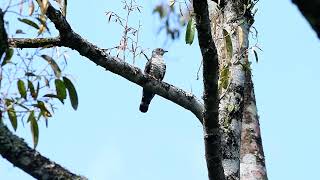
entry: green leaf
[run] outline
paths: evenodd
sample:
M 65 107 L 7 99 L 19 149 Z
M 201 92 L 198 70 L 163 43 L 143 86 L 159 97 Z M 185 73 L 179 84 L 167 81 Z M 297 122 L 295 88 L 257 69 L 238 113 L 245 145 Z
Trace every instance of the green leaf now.
M 34 105 L 40 109 L 42 114 L 45 118 L 52 117 L 52 115 L 48 109 L 46 108 L 45 103 L 41 101 L 37 101 L 37 103 L 38 104 Z
M 66 99 L 67 94 L 66 89 L 66 87 L 63 81 L 59 79 L 55 79 L 55 85 L 58 99 L 59 98 L 62 102 L 65 98 Z
M 16 131 L 17 127 L 17 118 L 16 113 L 13 107 L 13 101 L 9 99 L 5 99 L 5 102 L 6 106 L 8 109 L 7 111 L 9 119 L 11 123 L 11 124 L 15 131 Z
M 9 61 L 10 62 L 11 59 L 14 53 L 14 50 L 11 48 L 10 48 L 6 50 L 6 54 L 3 61 L 1 65 L 2 66 L 6 65 Z
M 35 99 L 37 98 L 36 95 L 35 89 L 33 84 L 29 79 L 28 81 L 28 88 L 30 91 L 30 93 L 34 100 Z
M 34 111 L 31 111 L 29 116 L 27 122 L 30 122 L 30 126 L 32 135 L 33 143 L 34 143 L 34 147 L 35 149 L 38 143 L 39 137 L 39 130 L 37 121 L 34 114 Z
M 29 115 L 28 120 L 27 118 L 27 123 L 31 122 L 32 118 L 35 118 L 34 114 L 34 110 L 32 110 Z
M 8 48 L 10 49 L 7 49 L 5 59 L 6 61 L 11 60 L 11 59 L 13 55 L 14 51 L 12 48 Z
M 227 89 L 229 82 L 229 77 L 230 73 L 229 68 L 230 67 L 227 66 L 223 67 L 220 74 L 220 78 L 221 86 L 223 89 Z
M 187 25 L 185 40 L 186 44 L 190 44 L 190 46 L 193 42 L 195 33 L 195 23 L 194 18 L 190 17 L 190 18 Z
M 30 124 L 31 128 L 32 137 L 34 145 L 34 149 L 35 149 L 38 143 L 39 137 L 39 131 L 38 124 L 35 118 L 33 118 Z
M 20 94 L 22 98 L 26 99 L 27 97 L 27 93 L 26 88 L 24 83 L 20 78 L 17 82 L 18 89 Z
M 8 111 L 8 116 L 10 120 L 11 124 L 15 131 L 16 131 L 17 127 L 17 119 L 16 112 L 13 107 L 9 109 L 8 109 L 7 113 Z
M 26 24 L 35 28 L 35 29 L 39 29 L 39 26 L 34 22 L 28 19 L 23 18 L 25 19 L 18 18 L 18 20 Z
M 67 77 L 63 77 L 63 80 L 66 87 L 67 88 L 71 103 L 72 106 L 74 110 L 77 110 L 78 106 L 78 96 L 75 88 L 73 84 Z
M 50 65 L 53 70 L 56 77 L 59 78 L 61 77 L 61 71 L 58 65 L 53 58 L 47 55 L 41 55 L 41 57 L 47 61 Z
M 223 30 L 223 34 L 225 42 L 226 49 L 227 53 L 227 57 L 230 59 L 231 59 L 233 54 L 233 50 L 231 38 L 228 32 L 224 29 Z
M 258 55 L 255 49 L 253 49 L 254 55 L 255 55 L 256 63 L 258 63 Z
M 63 105 L 64 103 L 63 99 L 62 99 L 56 95 L 54 94 L 46 94 L 42 97 L 54 98 L 58 99 Z

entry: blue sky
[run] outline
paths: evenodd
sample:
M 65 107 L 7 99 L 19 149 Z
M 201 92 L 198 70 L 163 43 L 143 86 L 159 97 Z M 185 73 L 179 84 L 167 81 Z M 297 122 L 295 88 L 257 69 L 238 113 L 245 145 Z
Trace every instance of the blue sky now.
M 207 178 L 201 125 L 193 114 L 160 97 L 155 97 L 147 114 L 141 114 L 138 109 L 141 98 L 141 88 L 95 65 L 74 51 L 69 50 L 68 71 L 74 77 L 79 96 L 79 109 L 74 112 L 69 104 L 61 106 L 49 123 L 49 129 L 41 122 L 40 141 L 37 149 L 44 155 L 74 172 L 96 180 L 114 179 L 112 180 L 170 179 L 203 180 Z M 263 50 L 259 55 L 259 63 L 253 62 L 253 75 L 265 154 L 269 179 L 314 179 L 318 176 L 317 172 L 318 168 L 320 144 L 317 137 L 320 124 L 317 114 L 320 100 L 319 89 L 319 63 L 318 55 L 320 44 L 314 32 L 291 1 L 260 1 L 254 26 L 259 30 L 259 45 Z M 104 13 L 109 10 L 121 12 L 122 5 L 110 0 L 100 1 L 94 0 L 89 3 L 72 1 L 68 2 L 68 19 L 74 30 L 85 38 L 101 47 L 107 48 L 115 46 L 119 41 L 121 32 L 117 25 L 108 22 Z M 167 69 L 165 81 L 192 92 L 201 98 L 202 80 L 195 80 L 201 57 L 197 42 L 191 46 L 185 45 L 183 38 L 164 47 L 170 52 L 166 55 Z M 142 15 L 134 17 L 133 22 L 140 18 L 142 25 L 141 46 L 151 49 L 163 46 L 164 37 L 156 35 L 157 17 L 151 15 L 153 5 L 158 1 L 143 1 Z M 34 179 L 22 171 L 14 167 L 5 160 L 0 159 L 0 179 L 9 180 Z M 16 133 L 25 138 L 28 143 L 32 144 L 28 127 L 20 127 Z M 145 60 L 141 58 L 137 60 L 138 67 L 143 67 Z

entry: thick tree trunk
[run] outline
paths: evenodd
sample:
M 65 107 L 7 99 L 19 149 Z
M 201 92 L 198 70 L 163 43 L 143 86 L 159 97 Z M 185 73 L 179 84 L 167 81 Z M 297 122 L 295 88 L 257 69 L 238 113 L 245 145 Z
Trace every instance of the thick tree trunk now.
M 293 3 L 297 5 L 302 14 L 310 24 L 311 26 L 317 34 L 318 38 L 320 38 L 320 10 L 319 12 L 320 6 L 320 0 L 292 0 Z
M 218 57 L 217 50 L 213 41 L 211 33 L 210 22 L 207 2 L 202 0 L 193 0 L 193 4 L 196 21 L 196 25 L 198 32 L 198 37 L 199 45 L 201 50 L 203 61 L 203 78 L 204 88 L 203 97 L 204 101 L 203 124 L 204 133 L 205 153 L 206 159 L 209 179 L 224 180 L 225 178 L 221 160 L 222 159 L 221 152 L 221 134 L 219 129 L 218 106 L 219 108 L 218 89 L 218 76 L 219 70 L 218 63 Z
M 221 141 L 222 145 L 221 149 L 222 153 L 222 162 L 226 179 L 240 179 L 240 152 L 242 121 L 244 109 L 244 105 L 245 77 L 246 71 L 250 71 L 247 56 L 249 44 L 249 30 L 253 21 L 253 17 L 248 9 L 245 9 L 246 5 L 245 2 L 239 0 L 235 1 L 226 1 L 219 5 L 209 0 L 209 7 L 211 23 L 211 32 L 218 50 L 220 75 L 220 81 L 221 97 L 219 107 L 219 122 L 222 135 Z
M 265 161 L 260 131 L 259 118 L 257 111 L 253 84 L 250 69 L 246 73 L 245 95 L 244 104 L 244 108 L 242 124 L 241 145 L 241 150 L 240 154 L 241 158 L 240 167 L 240 178 L 246 180 L 267 180 L 267 174 L 265 165 Z

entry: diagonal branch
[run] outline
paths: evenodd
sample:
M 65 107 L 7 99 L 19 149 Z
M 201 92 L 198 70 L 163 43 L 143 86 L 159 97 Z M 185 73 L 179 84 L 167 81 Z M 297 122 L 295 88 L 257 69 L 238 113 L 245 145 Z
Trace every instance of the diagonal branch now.
M 81 55 L 86 57 L 97 65 L 123 77 L 130 81 L 147 89 L 171 101 L 192 112 L 199 120 L 202 124 L 203 103 L 194 95 L 170 84 L 156 80 L 149 76 L 143 74 L 142 70 L 125 62 L 119 58 L 111 56 L 102 49 L 85 40 L 79 35 L 72 30 L 69 24 L 61 13 L 55 9 L 50 5 L 47 11 L 48 16 L 60 32 L 60 37 L 54 38 L 20 39 L 14 38 L 9 40 L 9 44 L 11 47 L 22 48 L 34 48 L 43 47 L 44 45 L 51 46 L 65 46 L 78 51 Z
M 55 26 L 58 30 L 60 34 L 60 45 L 63 46 L 68 47 L 77 51 L 82 55 L 86 57 L 97 65 L 102 67 L 109 71 L 110 71 L 123 77 L 130 81 L 139 85 L 179 105 L 184 108 L 190 110 L 202 123 L 202 118 L 203 106 L 200 100 L 196 98 L 193 94 L 186 92 L 181 89 L 167 83 L 156 80 L 148 75 L 144 75 L 142 71 L 138 68 L 131 65 L 116 57 L 111 56 L 103 51 L 102 49 L 85 40 L 81 36 L 74 32 L 65 18 L 61 13 L 49 5 L 47 11 L 47 15 L 49 19 L 53 22 Z
M 13 164 L 37 179 L 74 179 L 83 180 L 87 179 L 87 178 L 73 174 L 71 172 L 45 157 L 35 150 L 29 147 L 22 139 L 15 135 L 0 121 L 0 152 L 1 156 L 2 156 Z
M 45 46 L 49 47 L 56 46 L 65 46 L 78 51 L 81 55 L 86 57 L 97 65 L 123 77 L 130 81 L 147 89 L 171 101 L 192 112 L 199 120 L 202 123 L 203 104 L 196 96 L 179 88 L 164 82 L 158 81 L 144 74 L 140 69 L 125 62 L 119 58 L 111 56 L 102 49 L 85 40 L 81 36 L 74 32 L 69 24 L 61 13 L 49 5 L 47 11 L 47 15 L 54 24 L 60 33 L 60 37 L 52 38 L 21 39 L 17 38 L 9 39 L 9 46 L 17 48 L 37 48 Z
M 57 39 L 52 39 L 51 44 L 47 42 L 47 45 L 56 45 L 68 47 L 77 51 L 83 56 L 87 57 L 91 61 L 107 70 L 119 75 L 134 83 L 139 85 L 189 110 L 202 122 L 203 112 L 203 105 L 200 100 L 196 98 L 193 94 L 186 92 L 179 88 L 164 82 L 158 81 L 147 75 L 144 75 L 140 69 L 131 65 L 116 57 L 113 57 L 106 53 L 101 49 L 87 41 L 72 30 L 69 24 L 59 11 L 55 10 L 50 4 L 47 11 L 47 15 L 55 25 L 60 33 L 60 41 Z M 31 48 L 42 47 L 43 44 L 29 39 L 11 39 L 9 44 L 13 47 L 24 48 Z M 29 151 L 26 144 L 22 144 L 20 145 L 18 150 L 20 150 L 18 154 L 23 155 L 19 159 L 27 158 L 29 160 L 33 163 L 32 167 L 36 168 L 40 164 L 36 164 L 38 155 L 35 151 Z M 21 141 L 17 137 L 4 131 L 4 133 L 0 135 L 0 140 L 3 140 L 5 144 L 12 138 L 17 139 L 17 143 Z M 13 158 L 9 155 L 17 153 L 9 151 L 11 147 L 9 143 L 6 150 L 0 151 L 0 154 L 6 158 Z M 13 160 L 11 162 L 15 165 L 27 171 L 31 174 L 36 172 L 31 171 L 22 165 Z M 61 167 L 53 163 L 54 167 L 59 168 Z M 29 154 L 34 155 L 32 159 L 28 156 Z M 36 175 L 46 174 L 46 172 L 42 172 Z M 0 148 L 5 147 L 0 144 Z M 41 177 L 38 179 L 46 179 Z
M 216 179 L 221 180 L 225 179 L 224 172 L 222 165 L 221 142 L 221 138 L 218 115 L 219 115 L 218 108 L 219 110 L 218 87 L 218 76 L 219 70 L 217 49 L 216 48 L 212 38 L 209 18 L 208 5 L 206 0 L 193 0 L 193 4 L 196 20 L 196 25 L 198 32 L 198 38 L 203 60 L 204 101 L 204 107 L 205 107 L 203 123 L 204 125 L 204 138 L 205 144 L 206 158 L 208 170 L 209 179 L 211 180 Z

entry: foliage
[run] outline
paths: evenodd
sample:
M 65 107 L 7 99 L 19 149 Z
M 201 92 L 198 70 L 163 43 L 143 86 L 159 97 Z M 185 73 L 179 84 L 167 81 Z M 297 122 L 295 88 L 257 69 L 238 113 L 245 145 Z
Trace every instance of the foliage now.
M 190 44 L 190 46 L 193 42 L 196 28 L 195 27 L 195 22 L 194 18 L 190 18 L 188 22 L 186 31 L 185 40 L 186 44 Z
M 160 25 L 158 33 L 159 33 L 164 30 L 168 37 L 174 40 L 178 39 L 180 36 L 181 32 L 180 32 L 187 23 L 192 27 L 189 32 L 195 31 L 195 27 L 190 25 L 194 25 L 194 21 L 190 18 L 192 13 L 192 8 L 190 3 L 191 2 L 183 0 L 185 1 L 169 1 L 169 3 L 163 3 L 156 5 L 154 9 L 153 10 L 153 14 L 158 14 L 159 16 L 161 25 Z M 186 39 L 187 40 L 189 41 L 193 38 L 187 34 Z M 189 22 L 192 21 L 193 23 Z M 188 42 L 185 43 L 189 44 Z
M 56 47 L 50 48 L 43 47 L 31 50 L 13 49 L 6 50 L 6 55 L 1 57 L 0 78 L 0 103 L 1 119 L 8 119 L 14 130 L 17 130 L 20 123 L 26 122 L 30 124 L 30 128 L 34 144 L 34 148 L 37 146 L 39 138 L 39 130 L 38 123 L 44 120 L 47 125 L 54 112 L 57 107 L 57 102 L 64 103 L 65 99 L 69 98 L 71 102 L 72 107 L 76 110 L 78 106 L 78 96 L 75 87 L 72 82 L 64 72 L 67 65 L 67 56 L 66 51 L 61 48 Z M 6 15 L 11 21 L 6 23 L 6 29 L 9 37 L 20 38 L 33 38 L 38 37 L 45 38 L 51 35 L 50 28 L 52 28 L 45 15 L 48 7 L 48 1 L 30 0 L 27 1 L 23 0 L 15 5 L 12 0 L 6 8 Z M 18 24 L 13 26 L 14 22 Z M 23 33 L 28 31 L 28 34 Z M 8 30 L 15 29 L 12 31 Z

